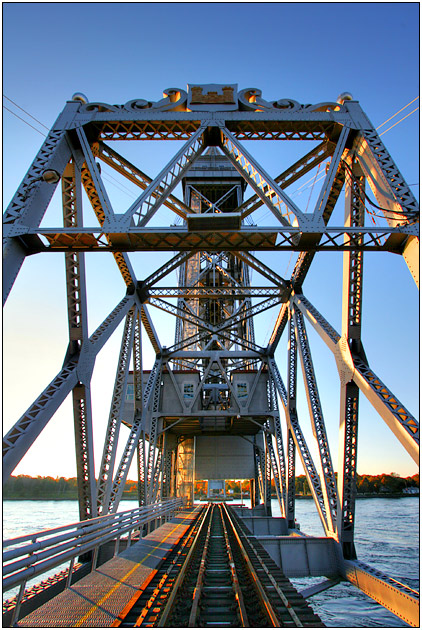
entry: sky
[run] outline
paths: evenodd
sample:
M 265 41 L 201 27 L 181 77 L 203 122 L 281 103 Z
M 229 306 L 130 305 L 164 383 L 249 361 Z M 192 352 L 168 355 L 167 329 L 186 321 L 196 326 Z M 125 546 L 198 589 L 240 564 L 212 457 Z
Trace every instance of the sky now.
M 237 83 L 239 89 L 257 87 L 267 101 L 290 97 L 304 104 L 335 100 L 341 92 L 350 91 L 376 127 L 394 117 L 379 129 L 385 144 L 417 198 L 419 179 L 419 4 L 410 3 L 7 3 L 3 4 L 3 194 L 6 208 L 40 147 L 44 135 L 75 91 L 85 93 L 90 101 L 120 104 L 136 98 L 158 101 L 167 87 L 185 88 L 188 83 Z M 63 254 L 43 254 L 26 259 L 5 306 L 3 324 L 3 361 L 4 429 L 5 433 L 61 369 L 68 338 Z M 419 296 L 404 259 L 392 254 L 367 254 L 364 261 L 363 341 L 370 366 L 412 413 L 419 416 Z M 417 467 L 366 400 L 361 396 L 357 472 L 372 474 L 396 472 L 405 476 L 417 473 Z M 68 398 L 13 473 L 74 477 L 76 470 L 74 453 L 71 403 Z M 111 254 L 86 255 L 89 333 L 97 327 L 125 294 L 124 286 Z M 340 333 L 341 329 L 341 297 L 342 255 L 327 253 L 319 255 L 304 284 L 304 293 Z M 96 473 L 100 462 L 120 344 L 121 326 L 98 356 L 92 384 Z M 333 356 L 308 326 L 309 334 L 335 469 L 338 455 L 339 384 Z M 113 143 L 113 147 L 153 178 L 179 148 L 179 142 Z M 245 146 L 273 177 L 294 160 L 312 147 L 254 141 Z M 123 212 L 135 198 L 135 189 L 104 165 L 102 172 L 115 212 Z M 313 173 L 287 191 L 302 210 L 311 209 L 318 195 L 317 174 Z M 134 254 L 131 258 L 138 278 L 145 277 L 172 254 Z M 267 253 L 260 258 L 284 277 L 290 276 L 296 255 Z M 172 345 L 174 319 L 151 310 L 163 345 Z M 261 315 L 256 325 L 263 342 L 268 340 L 278 311 L 273 310 Z M 52 226 L 61 224 L 58 191 L 41 225 Z M 306 437 L 313 442 L 302 389 L 298 409 Z M 282 339 L 276 358 L 286 381 L 286 353 Z M 165 210 L 154 217 L 154 225 L 168 225 L 175 217 Z M 265 207 L 253 219 L 260 225 L 272 225 Z M 342 221 L 345 203 L 341 197 L 332 220 Z M 84 198 L 85 225 L 96 225 Z M 146 347 L 146 368 L 153 364 L 153 352 Z

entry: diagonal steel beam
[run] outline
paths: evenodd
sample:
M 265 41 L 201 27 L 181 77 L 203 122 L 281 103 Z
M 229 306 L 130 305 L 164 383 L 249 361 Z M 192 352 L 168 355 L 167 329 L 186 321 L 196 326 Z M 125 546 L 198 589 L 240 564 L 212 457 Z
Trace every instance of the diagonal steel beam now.
M 288 407 L 288 398 L 287 393 L 276 363 L 273 358 L 269 358 L 268 363 L 271 375 L 274 381 L 285 411 L 288 431 L 289 429 L 299 454 L 302 464 L 319 516 L 325 532 L 328 533 L 330 530 L 326 511 L 326 507 L 320 478 L 300 426 L 296 408 Z
M 319 145 L 308 153 L 285 171 L 278 176 L 274 180 L 282 189 L 286 188 L 332 155 L 335 147 L 334 143 L 324 141 Z M 262 206 L 263 202 L 256 193 L 246 201 L 237 209 L 241 214 L 242 220 Z
M 207 331 L 211 334 L 213 334 L 215 330 L 213 326 L 206 324 L 202 318 L 195 316 L 192 312 L 188 312 L 185 310 L 156 297 L 151 297 L 148 302 L 152 306 L 171 314 L 200 328 L 203 330 Z
M 166 263 L 160 267 L 152 274 L 145 278 L 142 283 L 142 287 L 149 289 L 152 285 L 156 283 L 173 271 L 182 265 L 193 256 L 197 253 L 192 251 L 193 252 L 180 252 L 176 254 L 173 258 Z
M 320 478 L 321 479 L 327 518 L 330 531 L 334 533 L 336 529 L 337 499 L 337 489 L 336 482 L 323 415 L 310 348 L 306 329 L 301 312 L 294 310 L 295 327 L 303 373 L 305 388 L 308 404 L 313 434 L 317 442 L 321 470 L 322 474 Z
M 144 190 L 152 183 L 152 179 L 103 142 L 98 142 L 98 158 L 129 180 Z M 191 210 L 181 201 L 171 194 L 167 199 L 162 203 L 182 218 L 185 219 Z M 154 196 L 158 197 L 160 193 L 156 192 Z
M 122 495 L 132 459 L 140 439 L 141 433 L 145 425 L 145 417 L 147 413 L 147 409 L 152 398 L 153 411 L 151 418 L 151 426 L 149 438 L 149 444 L 148 467 L 150 458 L 154 453 L 154 449 L 151 445 L 151 439 L 155 440 L 156 434 L 156 430 L 157 418 L 155 414 L 158 410 L 158 404 L 160 389 L 160 382 L 162 363 L 160 359 L 157 359 L 151 371 L 149 379 L 144 391 L 143 404 L 142 410 L 136 411 L 133 422 L 118 468 L 114 477 L 112 490 L 107 511 L 111 513 L 116 512 Z
M 281 299 L 281 295 L 276 295 L 278 296 L 268 298 L 235 314 L 228 318 L 221 324 L 219 326 L 215 327 L 215 331 L 217 334 L 224 330 L 233 326 L 240 322 L 242 322 L 249 318 L 251 318 L 260 313 L 280 303 Z
M 236 169 L 240 173 L 278 220 L 284 225 L 293 225 L 295 218 L 301 227 L 309 223 L 309 220 L 286 194 L 252 157 L 232 134 L 225 127 L 221 129 L 221 148 L 226 156 Z
M 77 369 L 79 356 L 77 355 L 68 360 L 57 375 L 5 436 L 3 440 L 3 484 L 5 482 L 47 424 L 62 403 L 78 382 Z
M 121 410 L 124 398 L 124 394 L 126 390 L 129 366 L 134 337 L 134 330 L 135 318 L 138 314 L 134 306 L 127 314 L 123 333 L 115 380 L 111 403 L 110 412 L 105 436 L 104 447 L 97 484 L 97 495 L 98 509 L 99 513 L 104 513 L 107 509 L 107 507 L 110 497 L 112 485 L 114 468 L 121 423 Z
M 244 251 L 234 251 L 233 254 L 234 255 L 241 260 L 250 267 L 252 268 L 265 277 L 278 287 L 286 287 L 287 285 L 286 281 L 280 276 L 261 261 L 254 256 L 248 252 Z
M 22 225 L 34 227 L 39 226 L 56 189 L 56 184 L 48 183 L 43 179 L 43 174 L 50 169 L 61 174 L 71 158 L 71 149 L 67 140 L 67 126 L 74 117 L 79 105 L 75 103 L 69 103 L 53 125 L 19 187 L 3 215 L 3 304 L 5 304 L 12 287 L 27 254 L 25 250 L 13 236 L 18 233 Z
M 157 354 L 161 353 L 162 349 L 161 345 L 150 315 L 146 305 L 142 304 L 140 307 L 140 315 L 142 323 L 154 350 Z
M 351 353 L 345 338 L 341 337 L 314 306 L 301 294 L 294 296 L 294 302 L 306 317 L 335 356 L 340 374 L 347 378 L 346 382 L 352 379 L 367 398 L 414 460 L 418 462 L 419 454 L 419 424 L 412 414 L 406 409 L 392 392 L 370 368 L 362 357 Z
M 322 186 L 321 191 L 315 206 L 314 215 L 317 218 L 323 218 L 326 212 L 327 206 L 332 195 L 333 187 L 336 183 L 336 178 L 343 168 L 341 160 L 346 149 L 346 145 L 349 135 L 349 127 L 344 126 L 341 132 L 324 181 Z
M 104 224 L 106 217 L 106 212 L 102 204 L 96 188 L 95 183 L 90 171 L 85 164 L 82 168 L 82 182 L 86 193 L 93 209 L 101 226 Z M 113 256 L 116 262 L 125 283 L 127 287 L 136 285 L 136 278 L 127 253 L 113 251 Z M 111 244 L 111 236 L 105 233 L 104 237 L 109 244 Z
M 126 296 L 89 338 L 88 344 L 84 344 L 81 352 L 67 358 L 61 370 L 46 388 L 5 436 L 3 443 L 4 464 L 3 477 L 5 481 L 43 430 L 67 396 L 80 380 L 79 373 L 82 362 L 88 363 L 88 372 L 91 373 L 92 366 L 98 353 L 114 331 L 133 303 L 133 298 Z
M 175 156 L 151 183 L 148 187 L 129 208 L 120 219 L 120 223 L 129 224 L 132 219 L 139 227 L 146 226 L 160 206 L 164 202 L 181 179 L 186 171 L 190 168 L 197 158 L 203 151 L 205 147 L 203 140 L 204 127 L 200 127 L 185 144 Z

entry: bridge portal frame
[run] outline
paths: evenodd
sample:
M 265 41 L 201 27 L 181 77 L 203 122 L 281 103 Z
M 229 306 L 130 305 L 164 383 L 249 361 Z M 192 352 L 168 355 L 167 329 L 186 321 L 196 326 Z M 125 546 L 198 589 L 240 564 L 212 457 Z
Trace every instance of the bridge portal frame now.
M 295 449 L 300 457 L 326 534 L 340 543 L 345 559 L 355 559 L 353 537 L 359 391 L 363 392 L 412 457 L 418 461 L 419 427 L 414 418 L 368 365 L 360 335 L 362 288 L 362 254 L 367 250 L 401 253 L 418 284 L 419 215 L 416 200 L 359 103 L 346 96 L 335 103 L 303 105 L 289 99 L 267 102 L 258 89 L 233 90 L 233 103 L 212 100 L 222 86 L 202 86 L 208 98 L 193 102 L 191 85 L 188 90 L 168 89 L 158 103 L 137 99 L 120 106 L 88 102 L 81 94 L 70 100 L 53 126 L 4 215 L 4 303 L 26 256 L 42 252 L 65 252 L 69 326 L 69 339 L 62 369 L 3 439 L 5 479 L 9 476 L 67 396 L 73 395 L 80 513 L 82 519 L 95 517 L 99 510 L 116 511 L 133 455 L 138 448 L 140 501 L 154 502 L 171 469 L 160 429 L 158 407 L 161 372 L 168 361 L 187 357 L 183 341 L 166 350 L 161 346 L 148 306 L 163 297 L 156 283 L 199 251 L 231 251 L 273 284 L 278 292 L 217 330 L 191 315 L 183 314 L 198 329 L 196 339 L 213 334 L 236 344 L 268 367 L 274 418 L 278 418 L 278 399 L 284 408 L 288 432 L 288 461 L 286 466 L 278 419 L 267 432 L 267 457 L 256 454 L 263 495 L 268 491 L 268 474 L 279 479 L 278 497 L 290 524 L 294 522 L 294 485 Z M 255 194 L 236 209 L 233 217 L 213 216 L 207 230 L 193 221 L 191 209 L 173 195 L 174 188 L 206 147 L 217 145 Z M 90 402 L 90 381 L 98 352 L 126 317 L 101 470 L 96 487 L 93 467 L 93 441 Z M 335 356 L 341 384 L 341 464 L 336 485 L 306 330 L 305 319 L 313 326 Z M 84 252 L 112 251 L 126 287 L 126 294 L 91 337 L 87 333 Z M 344 251 L 343 319 L 341 336 L 303 295 L 302 286 L 317 251 Z M 186 142 L 154 180 L 105 144 L 113 140 L 173 140 Z M 273 180 L 240 142 L 246 140 L 317 140 L 320 144 Z M 122 214 L 115 214 L 96 161 L 103 161 L 142 189 L 138 199 Z M 284 190 L 326 159 L 330 160 L 320 194 L 312 213 L 304 214 Z M 237 337 L 230 326 L 278 303 L 280 311 L 267 348 Z M 296 406 L 297 351 L 301 360 L 313 428 L 317 438 L 321 474 L 312 458 L 299 423 Z M 135 416 L 121 460 L 114 473 L 122 398 L 132 353 L 135 376 Z M 136 277 L 127 252 L 153 250 L 179 251 L 170 261 L 141 283 Z M 299 254 L 290 280 L 283 280 L 248 251 L 294 251 Z M 62 182 L 63 227 L 47 229 L 40 224 L 60 178 Z M 368 228 L 364 226 L 365 180 L 371 188 L 387 225 Z M 273 357 L 285 326 L 289 325 L 289 370 L 287 391 Z M 141 324 L 157 355 L 146 386 L 142 382 Z M 163 204 L 184 221 L 181 227 L 151 228 L 148 223 Z M 265 203 L 278 223 L 274 229 L 245 225 L 245 219 Z M 343 186 L 346 190 L 346 217 L 342 227 L 327 226 Z M 100 227 L 85 227 L 82 222 L 81 185 L 86 191 Z M 255 295 L 252 287 L 242 295 L 251 300 Z M 219 298 L 209 290 L 208 299 Z

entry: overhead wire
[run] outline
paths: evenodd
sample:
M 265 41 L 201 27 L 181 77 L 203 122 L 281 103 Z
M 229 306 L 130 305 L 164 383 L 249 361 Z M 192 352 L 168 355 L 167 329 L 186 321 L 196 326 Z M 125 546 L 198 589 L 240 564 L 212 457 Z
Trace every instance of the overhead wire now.
M 294 191 L 290 196 L 292 199 L 295 195 L 299 195 L 309 188 L 313 188 L 315 184 L 326 176 L 324 174 L 317 179 L 311 178 L 305 182 Z M 403 111 L 410 105 L 420 98 L 417 96 L 403 107 L 398 110 L 391 116 L 378 126 L 376 129 L 377 130 L 393 119 L 396 116 Z M 419 107 L 417 107 L 381 133 L 378 135 L 381 136 L 390 130 L 408 117 L 412 114 L 418 111 Z M 271 214 L 271 211 L 269 210 L 261 217 L 261 221 Z M 418 183 L 414 184 L 410 184 L 409 186 L 416 186 L 420 184 Z M 322 163 L 323 164 L 328 164 L 328 160 Z M 300 190 L 305 186 L 304 190 Z M 369 204 L 371 202 L 368 197 Z M 310 184 L 307 187 L 306 184 Z M 368 210 L 369 214 L 371 212 Z M 384 211 L 383 209 L 379 208 L 380 209 Z M 308 204 L 309 206 L 309 199 Z
M 392 215 L 396 215 L 387 217 L 392 219 L 403 218 L 412 219 L 420 213 L 416 212 L 400 212 L 385 208 L 379 206 L 372 201 L 366 193 L 361 184 L 358 181 L 358 185 L 360 190 L 360 200 L 364 203 L 363 195 L 369 204 L 381 211 L 385 214 Z M 353 180 L 355 179 L 353 172 L 349 165 L 342 159 L 342 164 L 344 165 L 350 176 Z M 365 210 L 370 214 L 376 217 L 380 217 L 380 215 L 374 213 L 365 206 Z
M 50 129 L 35 117 L 28 112 L 14 101 L 5 95 L 3 93 L 3 98 L 7 99 L 10 102 L 26 114 L 31 118 L 37 122 L 48 131 Z
M 390 117 L 387 119 L 377 127 L 376 126 L 376 130 L 380 129 L 383 126 L 388 122 L 391 120 L 398 114 L 405 110 L 406 108 L 420 98 L 418 96 L 415 98 L 406 105 L 397 111 Z
M 46 137 L 47 134 L 44 133 L 32 125 L 27 121 L 14 112 L 10 109 L 4 105 L 2 107 L 11 113 L 26 124 L 39 133 L 44 137 Z
M 419 107 L 417 107 L 405 116 L 388 128 L 378 135 L 380 135 L 381 136 L 404 120 L 412 114 L 419 110 Z
M 135 199 L 136 195 L 130 189 L 125 186 L 110 174 L 108 173 L 103 173 L 103 178 L 121 191 Z M 49 131 L 49 128 L 19 105 L 14 101 L 5 95 L 2 96 L 9 101 L 28 116 L 35 121 L 40 125 Z M 38 129 L 5 105 L 3 103 L 3 108 L 8 111 L 20 120 L 29 126 L 40 134 L 44 137 L 48 135 Z

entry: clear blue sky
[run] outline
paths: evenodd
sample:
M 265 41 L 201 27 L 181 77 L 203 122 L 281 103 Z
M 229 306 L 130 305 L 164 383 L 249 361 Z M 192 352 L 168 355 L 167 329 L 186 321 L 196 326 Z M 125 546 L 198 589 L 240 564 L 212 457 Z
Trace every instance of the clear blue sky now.
M 187 83 L 237 83 L 239 88 L 258 87 L 266 99 L 292 98 L 303 103 L 334 101 L 341 92 L 350 91 L 377 127 L 419 95 L 419 5 L 415 3 L 176 3 L 3 3 L 3 88 L 4 158 L 4 201 L 7 205 L 43 141 L 41 135 L 7 110 L 11 109 L 44 134 L 46 129 L 15 106 L 16 104 L 49 128 L 74 92 L 83 91 L 91 101 L 122 103 L 135 98 L 159 100 L 167 87 L 186 88 Z M 4 430 L 9 429 L 61 367 L 66 347 L 67 331 L 63 254 L 33 257 L 25 262 L 4 311 Z M 365 256 L 364 341 L 369 363 L 414 415 L 418 413 L 419 398 L 418 293 L 405 264 L 397 255 Z M 75 472 L 71 404 L 68 399 L 14 473 L 73 476 Z M 362 396 L 360 420 L 359 472 L 414 474 L 417 468 Z M 111 255 L 87 255 L 90 332 L 102 321 L 123 295 L 124 288 Z M 341 256 L 325 254 L 308 275 L 303 291 L 340 332 L 341 324 Z M 385 133 L 382 138 L 412 190 L 418 196 L 419 170 L 419 110 Z M 93 397 L 96 459 L 100 460 L 120 340 L 117 333 L 98 358 L 93 383 Z M 337 462 L 338 388 L 335 365 L 330 354 L 310 330 L 311 340 L 335 467 Z M 148 143 L 113 146 L 150 175 L 155 176 L 177 148 L 179 143 Z M 280 142 L 274 149 L 269 143 L 250 142 L 247 147 L 274 177 L 280 172 L 293 149 Z M 117 189 L 106 166 L 103 170 L 115 210 L 120 213 L 131 203 L 134 191 Z M 164 256 L 134 256 L 134 266 L 140 278 L 145 277 Z M 289 275 L 295 258 L 263 256 L 281 275 Z M 303 210 L 315 199 L 316 190 L 292 190 L 294 199 Z M 173 320 L 159 317 L 164 345 L 171 344 Z M 263 337 L 271 331 L 276 313 L 271 311 L 259 320 L 259 330 Z M 45 217 L 45 225 L 56 225 L 59 208 L 57 196 Z M 380 133 L 419 106 L 418 99 L 380 129 Z M 286 359 L 280 349 L 277 359 L 285 377 Z M 270 220 L 264 209 L 258 217 L 265 225 Z M 306 406 L 302 402 L 302 424 L 307 425 Z M 311 146 L 300 147 L 301 155 Z M 342 202 L 338 211 L 341 222 Z

